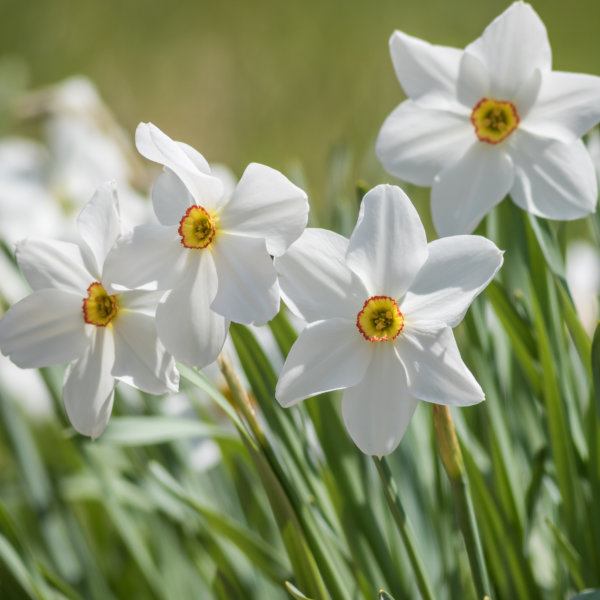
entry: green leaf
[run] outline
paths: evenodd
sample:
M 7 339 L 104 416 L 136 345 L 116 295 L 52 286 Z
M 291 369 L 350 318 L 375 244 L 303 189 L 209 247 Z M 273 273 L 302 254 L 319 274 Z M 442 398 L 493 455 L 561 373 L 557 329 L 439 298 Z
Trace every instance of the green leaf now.
M 292 595 L 295 600 L 311 600 L 311 598 L 310 598 L 298 590 L 291 582 L 287 581 L 286 580 L 285 585 L 285 586 L 288 592 Z
M 164 443 L 192 437 L 208 437 L 239 444 L 237 437 L 228 429 L 215 425 L 208 424 L 193 420 L 175 417 L 153 416 L 144 416 L 142 417 L 112 417 L 106 429 L 98 441 L 103 444 L 109 444 L 121 446 L 140 446 Z
M 597 412 L 600 417 L 600 322 L 595 331 L 593 338 L 591 352 L 591 362 L 593 379 L 594 395 L 596 402 Z
M 4 536 L 0 534 L 0 576 L 0 591 L 2 595 L 6 594 L 10 591 L 15 591 L 18 585 L 20 596 L 34 600 L 39 598 L 34 589 L 34 584 L 26 566 L 16 551 Z M 13 597 L 18 597 L 14 593 Z M 9 578 L 12 578 L 12 583 Z
M 381 590 L 379 591 L 378 600 L 394 600 L 394 598 L 384 590 Z
M 600 589 L 593 590 L 587 590 L 577 594 L 576 596 L 572 596 L 570 600 L 600 600 Z
M 584 583 L 581 571 L 581 557 L 563 533 L 548 519 L 546 519 L 546 523 L 552 532 L 557 543 L 558 549 L 563 557 L 568 568 L 574 583 L 579 588 L 583 587 Z
M 504 328 L 510 340 L 519 365 L 536 393 L 540 392 L 542 384 L 537 361 L 537 353 L 535 340 L 531 333 L 530 326 L 517 311 L 511 303 L 505 290 L 497 281 L 492 281 L 485 290 L 485 295 L 491 304 L 497 316 Z
M 164 468 L 157 463 L 153 463 L 150 467 L 152 473 L 162 486 L 176 497 L 184 502 L 201 516 L 205 521 L 211 534 L 220 535 L 229 540 L 245 554 L 255 567 L 261 570 L 276 583 L 280 583 L 284 578 L 289 576 L 289 566 L 282 561 L 273 547 L 265 542 L 253 532 L 247 529 L 226 515 L 198 502 L 178 482 L 174 480 Z

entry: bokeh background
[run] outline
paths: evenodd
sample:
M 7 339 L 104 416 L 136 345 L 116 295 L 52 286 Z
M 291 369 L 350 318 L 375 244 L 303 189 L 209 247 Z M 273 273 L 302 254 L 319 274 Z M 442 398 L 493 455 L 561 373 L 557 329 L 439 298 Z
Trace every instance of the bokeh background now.
M 0 56 L 18 60 L 20 75 L 32 89 L 79 73 L 90 77 L 131 138 L 138 122 L 151 120 L 175 139 L 184 140 L 198 148 L 209 160 L 225 163 L 239 176 L 247 163 L 256 160 L 288 172 L 295 169 L 297 180 L 301 173 L 317 215 L 337 191 L 330 181 L 337 168 L 351 172 L 345 184 L 363 176 L 371 184 L 392 180 L 378 167 L 373 150 L 375 137 L 385 117 L 404 97 L 394 75 L 388 51 L 388 36 L 397 28 L 434 43 L 463 47 L 478 36 L 486 25 L 511 3 L 505 0 L 371 0 L 222 0 L 218 1 L 106 0 L 22 0 L 18 2 L 1 1 Z M 548 29 L 556 69 L 600 74 L 600 38 L 597 34 L 600 3 L 594 0 L 532 2 Z

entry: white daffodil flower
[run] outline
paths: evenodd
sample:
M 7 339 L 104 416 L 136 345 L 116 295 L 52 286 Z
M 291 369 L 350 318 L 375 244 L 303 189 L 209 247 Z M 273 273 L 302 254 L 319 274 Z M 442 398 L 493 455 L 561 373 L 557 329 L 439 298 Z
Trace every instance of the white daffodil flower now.
M 258 325 L 265 324 L 278 313 L 280 298 L 279 284 L 271 256 L 280 256 L 303 231 L 307 223 L 308 203 L 306 194 L 275 169 L 253 163 L 248 166 L 231 195 L 224 193 L 223 182 L 211 175 L 209 166 L 203 156 L 186 144 L 174 141 L 153 125 L 141 123 L 136 132 L 136 143 L 141 155 L 166 167 L 154 185 L 152 196 L 155 213 L 161 224 L 136 227 L 131 235 L 123 237 L 109 259 L 108 270 L 114 263 L 125 286 L 171 290 L 158 307 L 156 315 L 158 334 L 168 350 L 181 362 L 201 367 L 215 361 L 226 339 L 230 321 Z
M 519 207 L 541 217 L 564 220 L 582 217 L 594 211 L 597 199 L 597 184 L 592 161 L 580 137 L 600 121 L 600 78 L 588 75 L 551 71 L 551 51 L 545 27 L 531 6 L 517 1 L 490 24 L 480 37 L 462 51 L 454 48 L 433 45 L 398 31 L 391 36 L 390 50 L 397 77 L 409 99 L 399 105 L 386 120 L 378 136 L 376 152 L 387 171 L 416 185 L 431 186 L 432 220 L 440 236 L 472 232 L 487 212 L 508 193 Z
M 69 362 L 63 385 L 63 399 L 68 416 L 75 429 L 86 436 L 97 437 L 107 424 L 113 405 L 115 378 L 149 393 L 160 394 L 177 390 L 179 377 L 173 358 L 167 353 L 157 337 L 154 316 L 162 292 L 115 290 L 103 266 L 109 251 L 120 234 L 119 210 L 116 189 L 112 182 L 102 185 L 78 216 L 78 227 L 81 244 L 54 241 L 28 240 L 17 244 L 16 257 L 23 274 L 34 291 L 10 308 L 0 322 L 0 350 L 21 368 L 37 368 Z M 112 275 L 117 276 L 119 272 L 113 268 Z
M 367 454 L 380 456 L 392 452 L 404 434 L 419 399 L 439 404 L 467 406 L 484 400 L 483 391 L 461 358 L 451 329 L 461 321 L 469 305 L 495 275 L 503 261 L 502 254 L 492 242 L 479 236 L 456 236 L 427 243 L 425 232 L 417 213 L 406 194 L 398 187 L 381 184 L 363 198 L 356 227 L 350 239 L 322 229 L 308 229 L 276 263 L 283 297 L 290 308 L 308 322 L 287 357 L 276 388 L 276 396 L 281 405 L 288 407 L 305 398 L 331 390 L 344 389 L 342 407 L 345 424 L 356 445 Z

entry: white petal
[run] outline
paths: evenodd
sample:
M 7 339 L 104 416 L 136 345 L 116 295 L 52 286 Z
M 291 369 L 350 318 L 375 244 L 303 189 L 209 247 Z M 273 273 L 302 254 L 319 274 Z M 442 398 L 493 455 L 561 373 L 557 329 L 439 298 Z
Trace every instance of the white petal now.
M 345 425 L 351 437 L 361 451 L 369 455 L 381 456 L 391 453 L 397 446 L 405 432 L 419 401 L 409 393 L 405 371 L 394 350 L 393 343 L 383 342 L 375 345 L 370 364 L 361 382 L 357 385 L 345 391 L 343 395 L 342 408 Z
M 399 105 L 388 117 L 380 130 L 376 143 L 376 154 L 386 170 L 403 180 L 417 185 L 428 186 L 432 184 L 435 175 L 463 154 L 476 139 L 474 131 L 468 115 L 439 110 L 425 109 L 408 99 Z
M 279 281 L 285 302 L 299 316 L 309 322 L 325 319 L 342 318 L 355 319 L 369 295 L 361 281 L 346 265 L 346 256 L 349 240 L 341 235 L 324 229 L 308 228 L 283 256 L 275 259 L 275 266 L 279 274 Z
M 112 371 L 112 376 L 148 393 L 161 394 L 178 391 L 179 376 L 173 357 L 167 353 L 162 343 L 158 340 L 154 316 L 150 316 L 134 311 L 124 310 L 119 312 L 113 326 L 115 345 L 115 362 Z
M 211 175 L 211 170 L 209 164 L 206 160 L 201 153 L 189 145 L 183 142 L 176 142 L 177 146 L 186 154 L 188 158 L 200 172 Z
M 179 225 L 182 218 L 190 206 L 196 203 L 181 180 L 174 172 L 167 168 L 163 172 L 157 179 L 152 189 L 152 200 L 154 211 L 160 223 L 166 226 Z
M 445 237 L 428 244 L 429 254 L 427 261 L 422 267 L 403 300 L 400 309 L 407 320 L 437 320 L 454 327 L 460 322 L 473 299 L 487 286 L 502 264 L 503 256 L 494 243 L 483 237 L 470 235 Z
M 485 29 L 482 35 L 465 49 L 466 53 L 472 54 L 487 66 L 490 76 L 492 97 L 499 100 L 513 100 L 518 91 L 531 76 L 535 69 L 549 71 L 551 67 L 551 51 L 545 26 L 531 6 L 522 2 L 515 2 L 489 25 Z
M 280 375 L 276 390 L 276 398 L 282 406 L 288 407 L 306 398 L 325 392 L 354 386 L 361 381 L 369 364 L 373 346 L 360 335 L 354 322 L 349 320 L 336 318 L 309 324 L 300 334 L 289 353 Z
M 73 426 L 79 433 L 96 438 L 101 434 L 109 420 L 113 405 L 115 381 L 111 374 L 115 356 L 113 335 L 110 329 L 95 327 L 88 346 L 80 357 L 69 365 L 66 371 L 63 386 L 63 400 L 68 417 Z
M 484 400 L 484 393 L 472 374 L 462 360 L 450 327 L 442 327 L 434 332 L 426 332 L 407 325 L 396 340 L 396 350 L 405 367 L 408 378 L 408 383 L 411 394 L 420 399 L 439 404 L 459 406 L 467 406 Z
M 87 288 L 94 280 L 92 274 L 87 270 L 80 247 L 75 244 L 57 241 L 27 239 L 17 244 L 16 251 L 16 258 L 22 272 L 32 289 L 37 290 L 47 288 L 54 288 L 77 293 L 85 296 Z
M 103 284 L 110 286 L 133 288 L 144 286 L 150 289 L 168 289 L 174 286 L 181 276 L 185 268 L 189 256 L 194 250 L 186 249 L 181 242 L 181 238 L 175 226 L 168 227 L 160 225 L 144 225 L 136 227 L 132 232 L 122 237 L 110 253 L 105 262 Z
M 219 226 L 225 231 L 265 239 L 269 253 L 275 256 L 283 254 L 290 244 L 298 238 L 306 226 L 309 208 L 306 193 L 292 183 L 281 173 L 264 165 L 252 163 L 245 170 L 229 202 L 223 206 Z
M 132 311 L 154 317 L 159 303 L 166 294 L 164 290 L 157 291 L 137 290 L 128 290 L 119 292 L 119 307 L 128 311 Z
M 500 202 L 511 188 L 514 178 L 514 169 L 510 156 L 500 147 L 477 141 L 471 147 L 464 156 L 440 173 L 432 187 L 431 198 L 432 218 L 439 236 L 446 236 L 472 232 L 490 209 Z
M 173 140 L 152 123 L 140 123 L 136 129 L 135 140 L 138 151 L 149 160 L 164 165 L 176 172 L 179 167 L 191 172 L 196 170 L 210 175 L 210 169 L 207 162 L 202 155 L 186 144 Z
M 180 178 L 197 203 L 202 206 L 211 209 L 217 204 L 223 193 L 223 186 L 218 179 L 209 175 L 209 171 L 198 170 L 199 161 L 197 156 L 190 157 L 187 147 L 173 140 L 151 123 L 140 123 L 136 131 L 136 145 L 140 153 L 148 159 L 168 167 Z
M 400 297 L 409 287 L 416 274 L 427 259 L 427 245 L 426 234 L 417 212 L 407 195 L 399 187 L 387 185 L 379 185 L 368 192 L 363 198 L 356 227 L 350 239 L 347 256 L 347 264 L 362 280 L 371 295 L 385 295 L 395 298 Z
M 490 92 L 490 77 L 489 72 L 485 64 L 478 58 L 474 55 L 464 51 L 461 59 L 457 85 L 457 95 L 461 103 L 472 110 L 475 105 L 483 98 L 488 96 Z
M 542 78 L 542 72 L 537 68 L 526 83 L 524 83 L 517 93 L 513 101 L 520 120 L 520 125 L 522 128 L 524 120 L 528 115 L 536 102 L 541 88 Z
M 564 144 L 560 142 L 549 143 L 523 131 L 517 131 L 514 143 L 510 149 L 516 169 L 514 186 L 509 193 L 518 206 L 538 216 L 560 220 L 569 220 L 583 217 L 594 211 L 598 194 L 596 176 L 591 158 L 582 141 L 578 140 L 570 144 Z
M 217 275 L 211 253 L 201 251 L 199 255 L 190 261 L 178 284 L 158 307 L 156 315 L 157 330 L 160 338 L 168 351 L 177 359 L 191 366 L 203 367 L 215 361 L 225 341 L 230 322 L 210 308 L 217 291 Z
M 20 301 L 9 309 L 0 321 L 0 350 L 21 368 L 42 367 L 69 362 L 79 356 L 88 342 L 82 308 L 83 296 L 62 290 L 45 289 L 34 292 Z
M 519 126 L 531 133 L 568 143 L 572 142 L 581 137 L 600 121 L 600 77 L 582 74 L 558 72 L 554 71 L 543 74 L 540 91 L 535 104 L 527 117 Z
M 105 258 L 120 234 L 120 221 L 118 200 L 115 182 L 109 182 L 100 186 L 92 198 L 85 206 L 80 213 L 77 221 L 79 233 L 83 242 L 90 250 L 94 259 L 95 271 L 101 280 L 102 270 Z
M 390 52 L 397 77 L 407 96 L 422 106 L 433 108 L 446 108 L 456 102 L 456 84 L 460 59 L 463 51 L 453 48 L 431 44 L 396 30 L 390 39 Z
M 212 309 L 230 320 L 241 323 L 263 325 L 273 318 L 279 309 L 279 289 L 276 272 L 271 258 L 267 252 L 264 240 L 248 237 L 221 233 L 213 248 L 213 253 L 218 279 L 218 291 L 211 305 Z

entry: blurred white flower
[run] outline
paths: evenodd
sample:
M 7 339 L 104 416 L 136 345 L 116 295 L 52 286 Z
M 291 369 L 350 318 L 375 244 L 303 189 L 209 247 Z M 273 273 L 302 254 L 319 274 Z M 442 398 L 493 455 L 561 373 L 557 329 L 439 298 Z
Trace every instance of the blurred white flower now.
M 222 181 L 211 175 L 208 163 L 199 153 L 186 144 L 173 141 L 154 125 L 141 123 L 136 131 L 136 143 L 141 154 L 166 167 L 154 185 L 152 197 L 155 213 L 161 225 L 136 227 L 131 235 L 122 237 L 107 263 L 108 270 L 114 264 L 122 279 L 114 281 L 130 287 L 150 286 L 154 289 L 171 290 L 159 306 L 156 315 L 159 336 L 166 347 L 177 359 L 190 365 L 205 366 L 216 359 L 225 341 L 230 321 L 248 324 L 266 324 L 279 310 L 279 287 L 271 256 L 280 256 L 302 232 L 307 222 L 308 206 L 306 194 L 280 173 L 266 166 L 253 163 L 249 165 L 230 197 L 225 196 Z
M 113 405 L 115 378 L 149 393 L 159 394 L 178 390 L 178 375 L 173 358 L 167 354 L 157 337 L 154 314 L 162 293 L 139 291 L 118 291 L 111 288 L 112 281 L 103 268 L 106 257 L 120 233 L 119 208 L 114 182 L 101 186 L 79 215 L 78 228 L 81 239 L 80 244 L 35 240 L 22 241 L 17 248 L 17 259 L 22 272 L 34 291 L 9 309 L 0 322 L 0 350 L 21 368 L 42 367 L 69 362 L 63 385 L 63 399 L 69 419 L 78 432 L 97 438 L 107 424 Z
M 353 440 L 364 453 L 381 456 L 390 453 L 400 441 L 420 399 L 439 404 L 465 406 L 484 400 L 483 391 L 461 359 L 451 328 L 460 322 L 472 301 L 490 281 L 502 264 L 502 254 L 491 241 L 478 236 L 456 236 L 427 243 L 424 228 L 408 197 L 396 186 L 378 186 L 364 196 L 355 230 L 350 239 L 326 230 L 308 229 L 276 263 L 284 299 L 289 307 L 309 323 L 299 336 L 288 356 L 277 383 L 276 398 L 285 407 L 325 391 L 344 389 L 342 408 L 345 424 Z
M 600 290 L 600 260 L 598 249 L 583 240 L 571 242 L 567 247 L 566 260 L 566 276 L 568 285 L 571 292 L 578 315 L 587 332 L 592 335 L 598 323 L 598 294 Z
M 600 78 L 589 75 L 551 71 L 551 51 L 545 27 L 531 6 L 522 2 L 515 2 L 489 25 L 480 37 L 463 50 L 433 45 L 398 31 L 391 36 L 390 49 L 397 76 L 409 99 L 399 105 L 386 120 L 379 134 L 376 148 L 378 157 L 389 172 L 416 185 L 432 185 L 431 198 L 433 222 L 440 236 L 471 232 L 489 210 L 508 194 L 519 207 L 541 217 L 568 220 L 585 216 L 594 210 L 597 200 L 597 183 L 591 159 L 580 137 L 600 121 Z
M 54 86 L 30 93 L 22 99 L 24 116 L 43 116 L 44 136 L 41 143 L 24 138 L 8 138 L 0 141 L 0 236 L 10 245 L 27 236 L 36 235 L 68 238 L 74 235 L 72 216 L 82 209 L 84 199 L 90 198 L 96 189 L 107 180 L 116 181 L 120 191 L 122 217 L 125 228 L 153 220 L 148 200 L 136 192 L 132 185 L 134 177 L 131 156 L 135 156 L 120 128 L 115 124 L 91 82 L 83 78 L 73 78 Z

